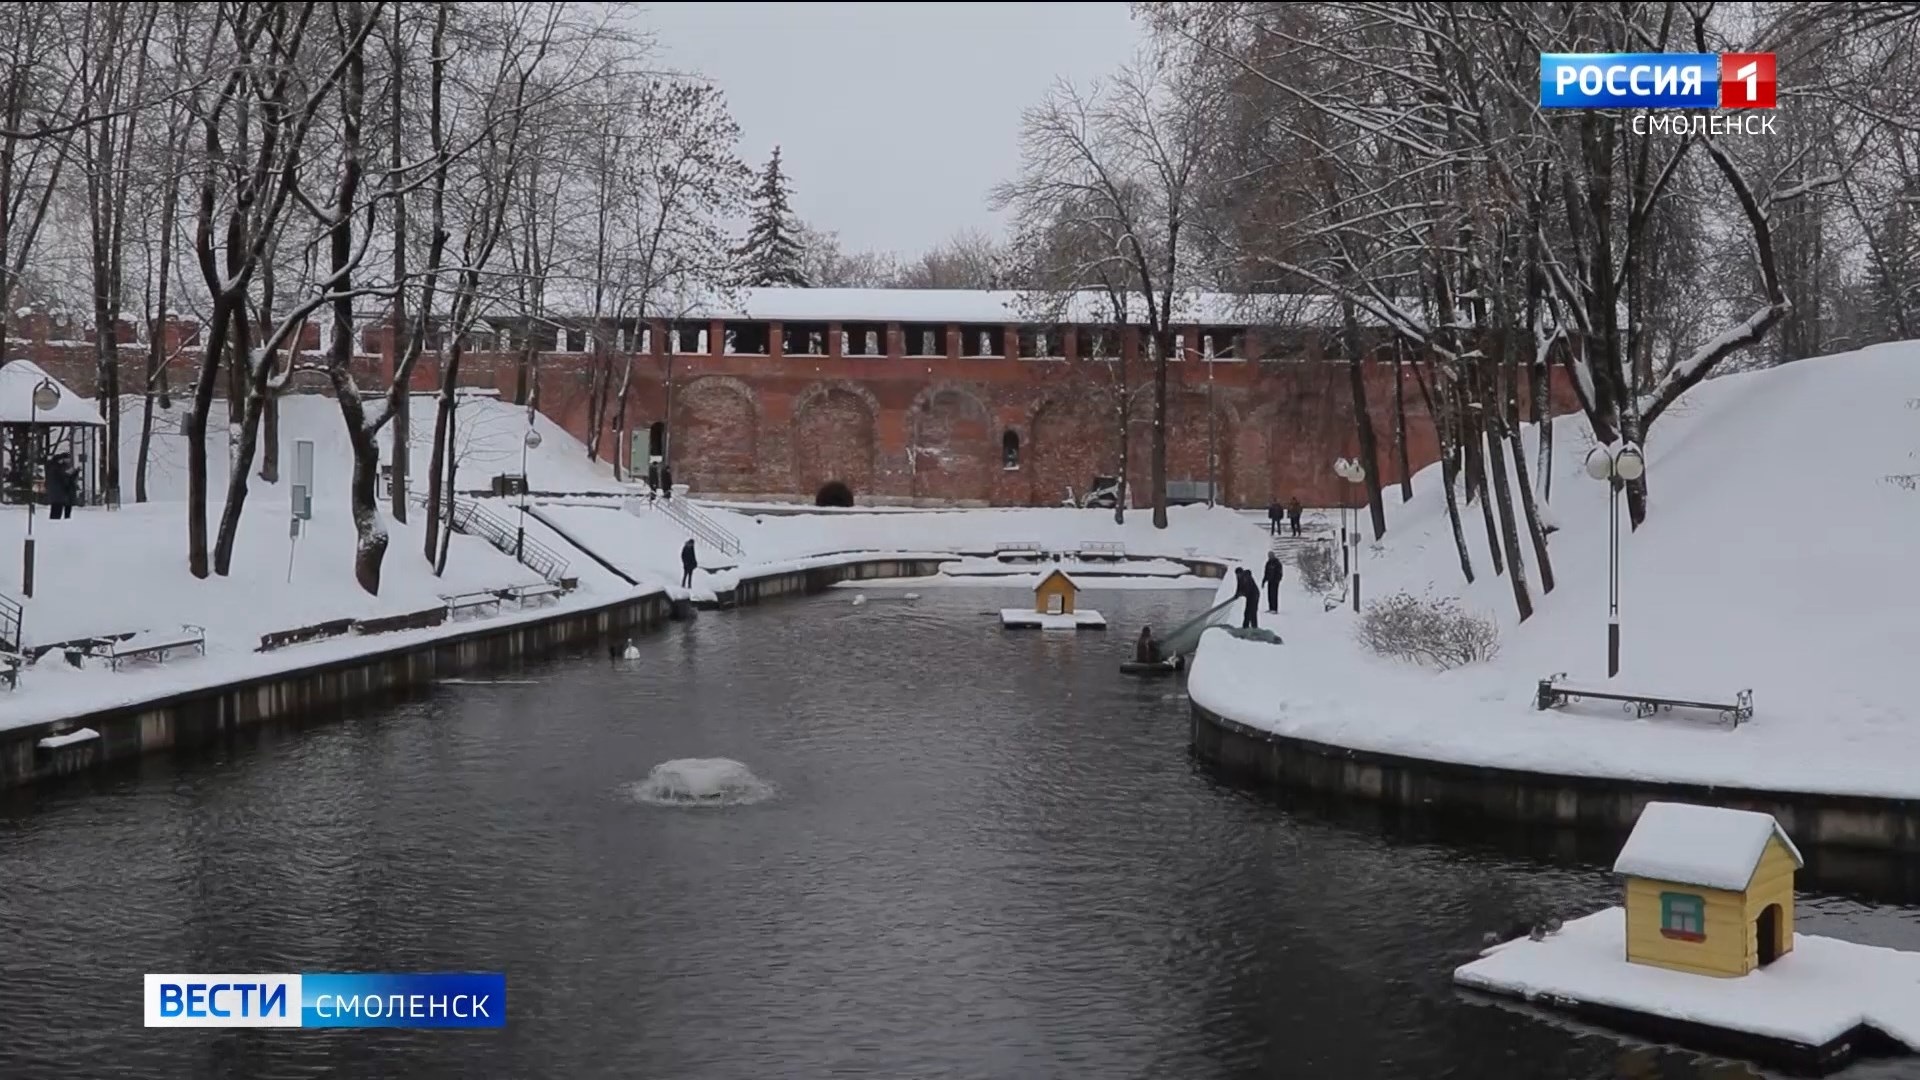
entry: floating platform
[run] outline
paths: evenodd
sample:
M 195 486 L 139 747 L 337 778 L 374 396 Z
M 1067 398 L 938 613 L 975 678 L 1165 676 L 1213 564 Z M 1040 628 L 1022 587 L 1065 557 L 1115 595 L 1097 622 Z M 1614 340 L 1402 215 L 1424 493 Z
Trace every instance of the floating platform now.
M 1022 608 L 1001 609 L 1000 616 L 1003 628 L 1014 629 L 1078 630 L 1088 629 L 1102 630 L 1108 627 L 1105 618 L 1097 611 L 1084 609 L 1068 614 L 1048 614 Z
M 1700 975 L 1625 961 L 1625 910 L 1616 906 L 1566 923 L 1561 930 L 1539 941 L 1523 938 L 1493 947 L 1453 973 L 1458 985 L 1551 1008 L 1630 1033 L 1818 1074 L 1839 1070 L 1858 1056 L 1920 1051 L 1920 954 L 1796 933 L 1793 949 L 1764 968 L 1735 979 Z

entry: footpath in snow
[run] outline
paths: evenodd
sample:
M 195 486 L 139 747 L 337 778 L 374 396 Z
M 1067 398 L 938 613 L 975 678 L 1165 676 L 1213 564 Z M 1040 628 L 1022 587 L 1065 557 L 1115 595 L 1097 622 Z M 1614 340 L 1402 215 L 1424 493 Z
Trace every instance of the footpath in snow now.
M 1760 1039 L 1817 1048 L 1831 1045 L 1866 1027 L 1920 1052 L 1920 954 L 1796 933 L 1792 950 L 1764 968 L 1738 978 L 1714 978 L 1625 961 L 1625 910 L 1616 906 L 1571 921 L 1538 942 L 1523 938 L 1490 948 L 1481 958 L 1456 969 L 1455 982 L 1464 987 L 1565 1007 L 1596 1006 L 1740 1033 Z
M 1646 450 L 1651 509 L 1644 527 L 1621 535 L 1622 670 L 1612 685 L 1632 691 L 1723 699 L 1751 688 L 1755 715 L 1734 729 L 1710 713 L 1673 712 L 1639 720 L 1610 702 L 1577 703 L 1542 713 L 1532 705 L 1538 680 L 1563 671 L 1574 686 L 1605 684 L 1608 492 L 1580 470 L 1592 441 L 1581 416 L 1557 421 L 1550 548 L 1559 587 L 1544 596 L 1527 551 L 1537 613 L 1519 626 L 1508 579 L 1493 575 L 1479 506 L 1462 507 L 1478 582 L 1464 585 L 1435 466 L 1417 475 L 1410 504 L 1387 492 L 1388 537 L 1361 550 L 1364 599 L 1396 593 L 1451 595 L 1498 622 L 1501 648 L 1495 660 L 1442 673 L 1375 656 L 1358 645 L 1351 610 L 1324 611 L 1290 568 L 1278 647 L 1207 633 L 1188 684 L 1195 703 L 1225 717 L 1281 735 L 1361 750 L 1520 770 L 1786 791 L 1920 798 L 1920 740 L 1910 671 L 1920 648 L 1920 576 L 1913 571 L 1915 537 L 1920 537 L 1920 495 L 1886 478 L 1920 470 L 1920 343 L 1901 343 L 1708 381 L 1660 421 Z

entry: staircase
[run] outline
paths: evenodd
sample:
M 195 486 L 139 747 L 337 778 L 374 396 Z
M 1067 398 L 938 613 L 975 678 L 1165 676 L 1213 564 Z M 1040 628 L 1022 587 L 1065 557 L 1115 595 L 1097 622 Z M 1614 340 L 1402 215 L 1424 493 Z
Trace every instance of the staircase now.
M 1337 532 L 1304 525 L 1301 536 L 1294 536 L 1285 528 L 1270 540 L 1270 551 L 1280 556 L 1283 562 L 1297 565 L 1296 555 L 1301 549 L 1318 544 L 1338 544 Z
M 702 541 L 726 556 L 737 559 L 744 551 L 738 538 L 720 525 L 715 519 L 684 499 L 627 499 L 624 506 L 630 513 L 641 515 L 651 510 L 665 515 L 697 540 Z
M 452 496 L 451 524 L 453 531 L 482 538 L 502 552 L 513 557 L 547 581 L 558 584 L 565 576 L 570 562 L 553 550 L 532 537 L 523 535 L 517 526 L 504 520 L 474 499 Z M 427 502 L 423 493 L 414 501 L 424 508 Z

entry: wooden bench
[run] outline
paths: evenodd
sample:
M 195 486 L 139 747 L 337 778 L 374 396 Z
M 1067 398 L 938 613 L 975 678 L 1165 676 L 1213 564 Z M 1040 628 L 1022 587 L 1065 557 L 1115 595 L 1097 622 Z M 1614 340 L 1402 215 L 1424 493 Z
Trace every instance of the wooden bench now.
M 1084 541 L 1079 544 L 1076 555 L 1080 561 L 1089 562 L 1095 561 L 1120 562 L 1126 560 L 1126 551 L 1123 543 L 1111 541 Z
M 354 621 L 354 631 L 361 635 L 369 635 L 406 630 L 426 628 L 442 625 L 448 617 L 448 609 L 443 605 L 412 612 Z
M 1624 709 L 1641 719 L 1678 708 L 1714 712 L 1735 727 L 1753 716 L 1752 690 L 1746 688 L 1738 692 L 1731 703 L 1699 700 L 1620 691 L 1603 691 L 1567 686 L 1562 683 L 1566 673 L 1560 673 L 1538 681 L 1535 703 L 1536 709 L 1544 711 L 1569 702 L 1591 699 L 1621 702 Z
M 355 621 L 349 617 L 269 633 L 261 635 L 260 644 L 256 651 L 268 651 L 292 645 L 345 635 L 352 631 Z
M 499 592 L 490 590 L 472 592 L 442 596 L 442 600 L 446 605 L 449 618 L 456 618 L 464 611 L 483 611 L 490 608 L 497 613 L 502 597 Z
M 118 639 L 104 639 L 89 650 L 87 655 L 106 661 L 110 669 L 117 671 L 121 663 L 129 660 L 150 659 L 163 662 L 176 650 L 192 649 L 205 656 L 205 628 L 185 623 L 176 631 L 141 633 Z
M 563 582 L 544 582 L 515 586 L 497 591 L 496 595 L 502 600 L 512 600 L 521 608 L 526 607 L 529 601 L 555 600 L 572 590 Z

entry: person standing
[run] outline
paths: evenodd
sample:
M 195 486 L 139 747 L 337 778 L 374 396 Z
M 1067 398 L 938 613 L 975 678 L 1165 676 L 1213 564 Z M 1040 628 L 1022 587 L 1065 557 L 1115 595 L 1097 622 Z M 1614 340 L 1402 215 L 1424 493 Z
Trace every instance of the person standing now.
M 1237 588 L 1236 596 L 1244 600 L 1242 629 L 1258 629 L 1257 613 L 1260 587 L 1249 569 L 1241 567 L 1236 569 Z
M 1284 515 L 1284 511 L 1280 503 L 1276 501 L 1269 504 L 1268 513 L 1271 534 L 1275 537 L 1279 536 Z
M 682 587 L 690 589 L 692 585 L 694 572 L 698 567 L 694 540 L 690 537 L 681 548 L 681 561 L 683 569 Z
M 46 500 L 49 506 L 49 517 L 53 520 L 70 519 L 75 493 L 76 477 L 67 454 L 61 453 L 51 458 L 47 464 L 46 487 Z
M 661 486 L 665 498 L 670 501 L 673 497 L 673 479 L 670 467 L 663 465 L 661 469 Z
M 1268 612 L 1278 614 L 1279 592 L 1283 576 L 1283 565 L 1277 554 L 1269 553 L 1263 572 L 1262 581 L 1266 588 Z
M 1291 500 L 1287 510 L 1292 537 L 1297 537 L 1301 536 L 1301 526 L 1302 506 L 1297 496 Z

